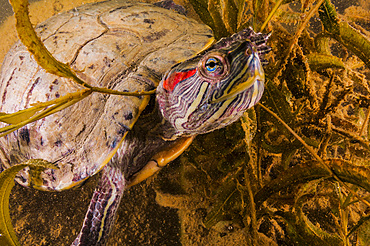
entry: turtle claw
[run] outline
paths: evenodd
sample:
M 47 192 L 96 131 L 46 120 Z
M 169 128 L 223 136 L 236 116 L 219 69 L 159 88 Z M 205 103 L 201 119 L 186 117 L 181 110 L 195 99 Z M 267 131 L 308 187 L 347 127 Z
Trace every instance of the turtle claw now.
M 180 139 L 179 139 L 173 143 L 170 147 L 160 152 L 153 156 L 151 160 L 137 173 L 132 178 L 127 185 L 128 188 L 139 183 L 151 176 L 161 169 L 167 164 L 177 158 L 193 141 L 194 137 L 185 137 Z

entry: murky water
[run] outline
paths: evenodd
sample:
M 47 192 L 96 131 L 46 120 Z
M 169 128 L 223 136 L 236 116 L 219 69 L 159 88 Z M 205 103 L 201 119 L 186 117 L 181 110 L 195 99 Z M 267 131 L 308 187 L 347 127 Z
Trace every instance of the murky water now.
M 12 14 L 12 10 L 11 6 L 8 1 L 9 0 L 0 0 L 0 22 L 1 24 L 6 17 L 11 15 Z

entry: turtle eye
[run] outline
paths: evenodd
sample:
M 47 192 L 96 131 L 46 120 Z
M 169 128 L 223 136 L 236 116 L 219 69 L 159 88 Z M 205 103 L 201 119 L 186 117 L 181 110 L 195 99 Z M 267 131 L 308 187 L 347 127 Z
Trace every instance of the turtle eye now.
M 205 66 L 206 70 L 209 72 L 213 72 L 217 70 L 218 68 L 222 68 L 222 64 L 220 64 L 220 61 L 216 58 L 210 58 L 206 61 Z
M 202 59 L 200 64 L 199 69 L 202 75 L 206 78 L 210 80 L 219 80 L 223 78 L 227 73 L 228 67 L 228 65 L 223 56 L 218 54 L 211 56 L 207 56 Z

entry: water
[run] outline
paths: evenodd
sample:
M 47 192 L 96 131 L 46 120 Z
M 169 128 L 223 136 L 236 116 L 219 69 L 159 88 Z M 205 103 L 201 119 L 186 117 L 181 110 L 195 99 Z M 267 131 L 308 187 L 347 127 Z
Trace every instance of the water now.
M 2 23 L 6 17 L 10 16 L 13 12 L 10 4 L 9 4 L 8 0 L 0 0 L 0 23 Z

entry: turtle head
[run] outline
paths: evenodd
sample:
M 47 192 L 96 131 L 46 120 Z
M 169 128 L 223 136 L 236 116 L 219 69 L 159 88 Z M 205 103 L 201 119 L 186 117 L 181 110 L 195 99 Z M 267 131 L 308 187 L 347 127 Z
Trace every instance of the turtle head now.
M 228 38 L 222 39 L 207 50 L 192 58 L 174 66 L 166 73 L 157 89 L 157 99 L 160 110 L 167 124 L 171 125 L 172 131 L 166 132 L 164 138 L 175 139 L 180 136 L 189 136 L 206 133 L 219 128 L 225 127 L 240 118 L 245 110 L 255 105 L 261 98 L 263 91 L 265 78 L 261 58 L 264 53 L 268 52 L 269 48 L 266 44 L 268 35 L 255 33 L 249 28 Z

